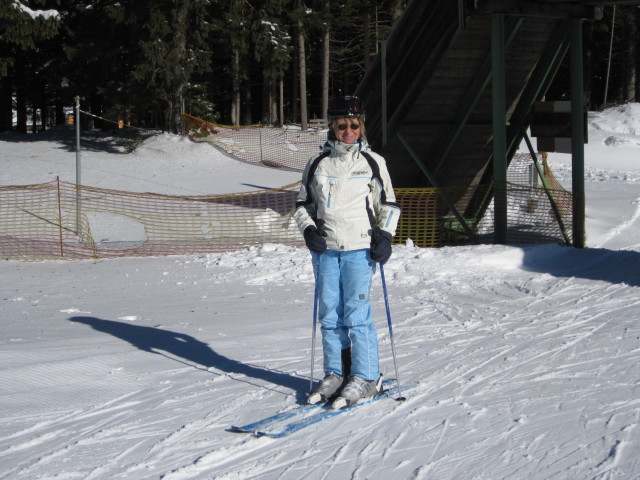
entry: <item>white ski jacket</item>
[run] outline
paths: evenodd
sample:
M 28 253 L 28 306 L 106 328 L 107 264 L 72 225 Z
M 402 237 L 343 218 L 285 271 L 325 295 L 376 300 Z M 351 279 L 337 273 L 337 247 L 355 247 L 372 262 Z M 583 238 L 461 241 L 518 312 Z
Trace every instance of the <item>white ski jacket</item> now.
M 377 226 L 394 236 L 400 213 L 384 158 L 370 150 L 367 143 L 358 143 L 351 145 L 336 141 L 327 141 L 322 153 L 310 159 L 303 173 L 302 184 L 297 200 L 294 217 L 301 232 L 309 225 L 314 225 L 326 232 L 327 249 L 343 251 L 371 248 L 372 227 Z

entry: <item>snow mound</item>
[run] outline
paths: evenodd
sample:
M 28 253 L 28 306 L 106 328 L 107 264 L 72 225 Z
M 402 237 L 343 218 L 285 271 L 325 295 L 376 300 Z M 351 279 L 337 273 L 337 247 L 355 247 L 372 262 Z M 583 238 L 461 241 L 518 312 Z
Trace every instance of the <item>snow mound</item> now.
M 629 104 L 613 107 L 598 113 L 593 114 L 589 121 L 589 128 L 592 129 L 630 135 L 636 135 L 638 133 L 638 125 L 640 125 L 640 103 L 629 103 Z

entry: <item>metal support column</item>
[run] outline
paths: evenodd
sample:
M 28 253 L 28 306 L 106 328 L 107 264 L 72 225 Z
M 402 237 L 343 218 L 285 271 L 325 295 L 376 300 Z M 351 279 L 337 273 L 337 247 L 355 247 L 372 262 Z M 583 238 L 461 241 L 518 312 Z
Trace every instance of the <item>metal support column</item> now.
M 382 128 L 382 146 L 384 147 L 387 142 L 388 129 L 387 118 L 387 72 L 386 68 L 387 46 L 387 41 L 382 39 L 381 46 L 381 58 L 380 56 L 381 64 L 381 97 L 382 101 L 381 110 L 382 116 L 381 120 Z
M 492 105 L 493 127 L 493 168 L 494 200 L 494 226 L 496 243 L 506 243 L 507 235 L 507 194 L 506 190 L 507 168 L 506 133 L 505 69 L 504 18 L 504 14 L 493 14 L 491 31 L 492 39 Z
M 584 94 L 583 59 L 582 20 L 574 19 L 571 26 L 571 45 L 570 49 L 571 77 L 571 113 L 572 139 L 571 143 L 572 155 L 572 185 L 573 207 L 573 243 L 575 248 L 584 248 L 585 244 L 585 193 L 584 170 Z
M 450 202 L 440 186 L 439 185 L 436 180 L 426 167 L 424 163 L 413 149 L 409 143 L 399 131 L 396 135 L 400 141 L 422 171 L 433 187 L 437 188 L 438 193 L 447 207 L 454 215 L 470 239 L 477 243 L 476 235 L 468 225 L 464 218 L 457 209 L 454 203 Z

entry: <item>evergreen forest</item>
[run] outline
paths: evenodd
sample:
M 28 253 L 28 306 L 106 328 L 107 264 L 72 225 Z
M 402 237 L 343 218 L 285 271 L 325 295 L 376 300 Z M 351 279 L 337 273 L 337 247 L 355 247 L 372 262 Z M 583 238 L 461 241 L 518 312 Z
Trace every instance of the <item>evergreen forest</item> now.
M 400 0 L 65 0 L 0 0 L 0 131 L 37 132 L 65 122 L 78 97 L 84 110 L 96 116 L 87 116 L 85 128 L 113 128 L 102 119 L 120 120 L 127 124 L 179 132 L 182 111 L 215 123 L 231 125 L 263 124 L 268 125 L 301 124 L 304 130 L 311 118 L 324 118 L 329 97 L 352 94 L 408 1 Z M 585 21 L 585 104 L 591 110 L 635 100 L 640 87 L 639 6 L 628 5 L 605 6 L 603 19 Z M 569 94 L 568 69 L 561 67 L 547 99 L 564 99 Z

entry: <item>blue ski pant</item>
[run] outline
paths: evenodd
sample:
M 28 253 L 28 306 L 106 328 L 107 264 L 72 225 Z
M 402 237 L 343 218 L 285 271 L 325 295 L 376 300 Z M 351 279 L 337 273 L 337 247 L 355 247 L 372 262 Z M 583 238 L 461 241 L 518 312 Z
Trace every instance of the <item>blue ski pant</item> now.
M 322 335 L 324 366 L 325 373 L 332 371 L 342 375 L 342 362 L 341 353 L 343 349 L 351 348 L 351 374 L 369 380 L 377 380 L 379 376 L 378 341 L 370 303 L 370 295 L 372 279 L 375 272 L 375 263 L 370 257 L 370 249 L 343 251 L 328 250 L 321 255 L 313 254 L 314 267 L 318 269 L 317 274 L 319 302 L 318 312 Z

